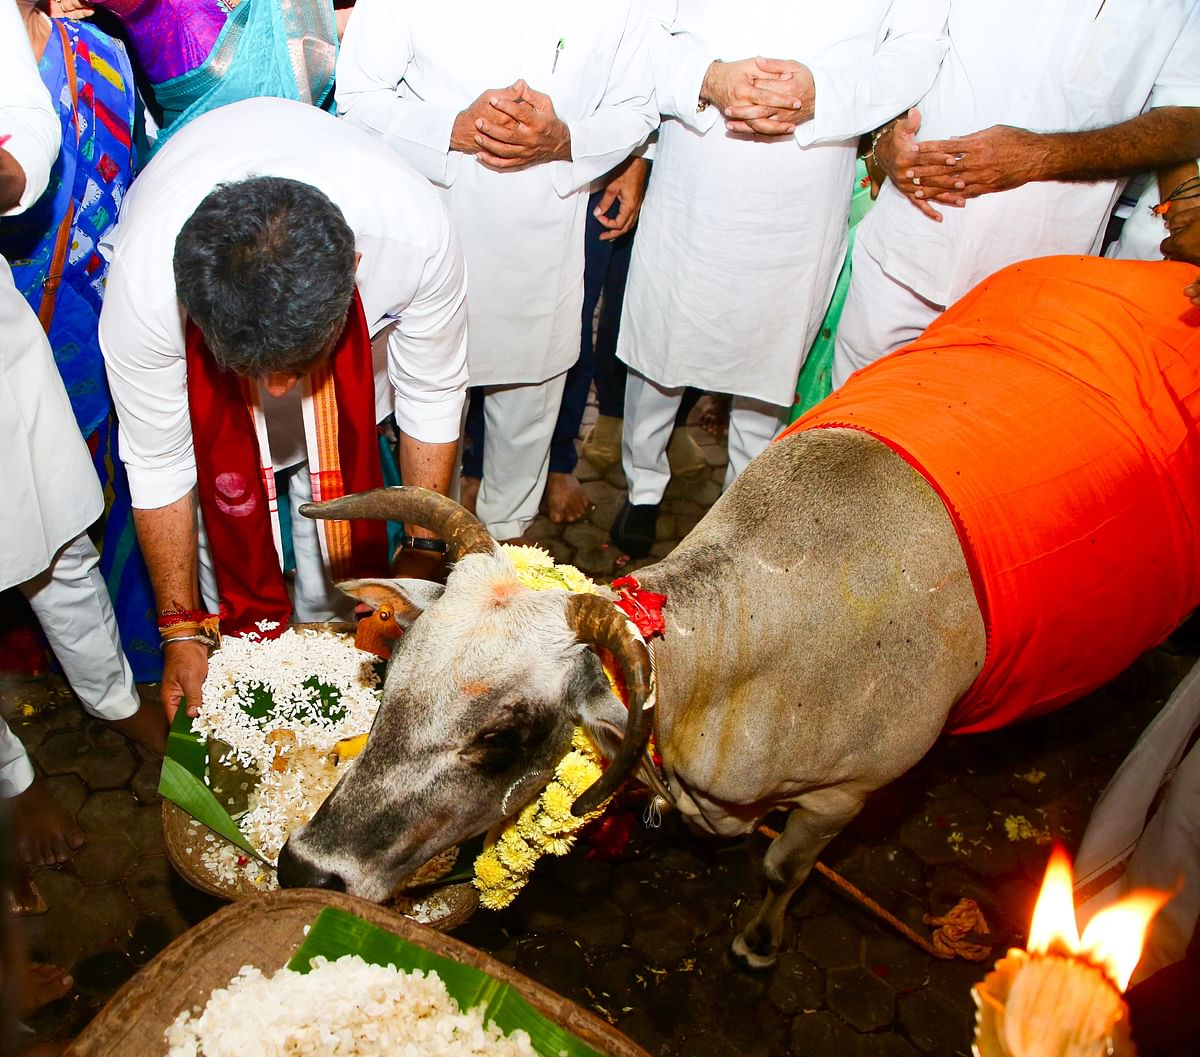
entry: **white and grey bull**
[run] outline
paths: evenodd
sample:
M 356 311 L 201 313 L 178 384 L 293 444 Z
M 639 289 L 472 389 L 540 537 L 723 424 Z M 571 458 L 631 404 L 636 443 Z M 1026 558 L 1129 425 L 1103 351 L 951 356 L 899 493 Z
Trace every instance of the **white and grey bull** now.
M 332 886 L 377 901 L 437 852 L 486 830 L 530 801 L 548 780 L 576 725 L 583 723 L 616 753 L 603 778 L 576 803 L 577 813 L 600 802 L 637 768 L 652 729 L 672 798 L 693 828 L 723 837 L 746 833 L 769 811 L 789 810 L 787 825 L 766 853 L 767 897 L 733 950 L 750 967 L 768 966 L 776 956 L 786 904 L 828 842 L 859 812 L 867 795 L 905 772 L 925 754 L 985 660 L 985 631 L 959 541 L 942 502 L 921 475 L 881 443 L 856 430 L 821 429 L 786 437 L 762 453 L 668 558 L 638 573 L 643 587 L 667 595 L 665 637 L 653 641 L 657 707 L 643 709 L 651 682 L 648 651 L 613 605 L 596 597 L 526 590 L 516 579 L 511 564 L 474 518 L 449 500 L 416 489 L 386 489 L 308 507 L 312 517 L 391 517 L 428 526 L 447 539 L 454 564 L 445 587 L 418 581 L 358 581 L 343 587 L 375 606 L 388 601 L 407 625 L 387 674 L 380 709 L 365 750 L 311 822 L 293 834 L 279 860 L 281 884 Z M 606 645 L 620 658 L 632 690 L 631 720 L 611 695 L 591 643 Z

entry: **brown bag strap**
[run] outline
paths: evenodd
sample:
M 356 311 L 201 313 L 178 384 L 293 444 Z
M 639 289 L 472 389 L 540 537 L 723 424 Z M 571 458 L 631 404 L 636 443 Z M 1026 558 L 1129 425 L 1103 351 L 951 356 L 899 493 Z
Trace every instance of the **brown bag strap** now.
M 49 271 L 43 285 L 42 297 L 38 309 L 38 318 L 44 330 L 49 333 L 58 291 L 60 286 L 73 230 L 77 204 L 72 196 L 67 202 L 63 217 L 58 229 Z M 80 120 L 78 112 L 78 86 L 75 56 L 67 33 L 62 23 L 56 20 L 54 24 L 59 33 L 63 50 L 66 75 L 72 102 L 72 119 L 75 129 L 77 145 L 80 138 Z

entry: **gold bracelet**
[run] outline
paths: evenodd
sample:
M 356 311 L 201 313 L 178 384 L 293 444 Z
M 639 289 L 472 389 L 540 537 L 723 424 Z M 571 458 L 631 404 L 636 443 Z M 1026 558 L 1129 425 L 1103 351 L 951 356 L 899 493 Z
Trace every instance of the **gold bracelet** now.
M 871 145 L 867 157 L 868 164 L 883 169 L 882 164 L 877 157 L 876 152 L 876 148 L 877 144 L 881 138 L 891 131 L 894 126 L 893 122 L 873 132 L 871 138 Z

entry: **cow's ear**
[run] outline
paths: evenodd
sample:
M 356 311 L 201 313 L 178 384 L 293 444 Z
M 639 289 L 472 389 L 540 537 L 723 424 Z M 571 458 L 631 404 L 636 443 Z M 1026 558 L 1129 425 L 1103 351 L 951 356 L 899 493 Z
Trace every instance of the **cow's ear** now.
M 609 760 L 613 759 L 623 741 L 628 717 L 627 709 L 615 696 L 598 658 L 592 650 L 585 650 L 582 655 L 575 682 L 572 686 L 579 724 L 583 725 L 601 753 Z M 642 782 L 662 798 L 662 805 L 674 804 L 674 800 L 647 754 L 639 764 L 636 773 Z
M 444 585 L 419 579 L 359 579 L 337 583 L 340 590 L 377 610 L 386 605 L 392 608 L 397 623 L 406 629 L 431 605 L 440 597 L 445 589 Z
M 628 716 L 626 709 L 611 691 L 609 683 L 594 652 L 585 649 L 580 656 L 580 662 L 572 692 L 577 714 L 577 722 L 586 728 L 592 739 L 605 755 L 611 759 L 621 744 Z

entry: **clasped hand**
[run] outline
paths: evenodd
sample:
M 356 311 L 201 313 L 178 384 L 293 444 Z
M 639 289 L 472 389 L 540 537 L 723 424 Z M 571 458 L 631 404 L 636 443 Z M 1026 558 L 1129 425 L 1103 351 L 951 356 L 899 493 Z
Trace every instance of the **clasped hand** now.
M 727 131 L 770 136 L 792 135 L 797 125 L 812 119 L 815 109 L 815 85 L 810 69 L 799 62 L 758 57 L 731 62 L 713 62 L 706 74 L 701 92 L 702 99 L 719 108 L 726 121 Z
M 1014 127 L 998 125 L 965 136 L 939 141 L 916 141 L 921 119 L 918 111 L 914 109 L 894 123 L 888 133 L 876 140 L 875 155 L 892 183 L 928 217 L 940 221 L 941 215 L 930 202 L 962 208 L 967 199 L 1018 187 L 1028 182 L 1045 178 L 1045 145 L 1038 133 Z
M 487 167 L 500 171 L 516 170 L 554 160 L 572 160 L 569 128 L 557 115 L 550 97 L 529 87 L 523 80 L 518 80 L 508 87 L 484 92 L 456 118 L 451 137 L 451 149 L 473 154 Z

